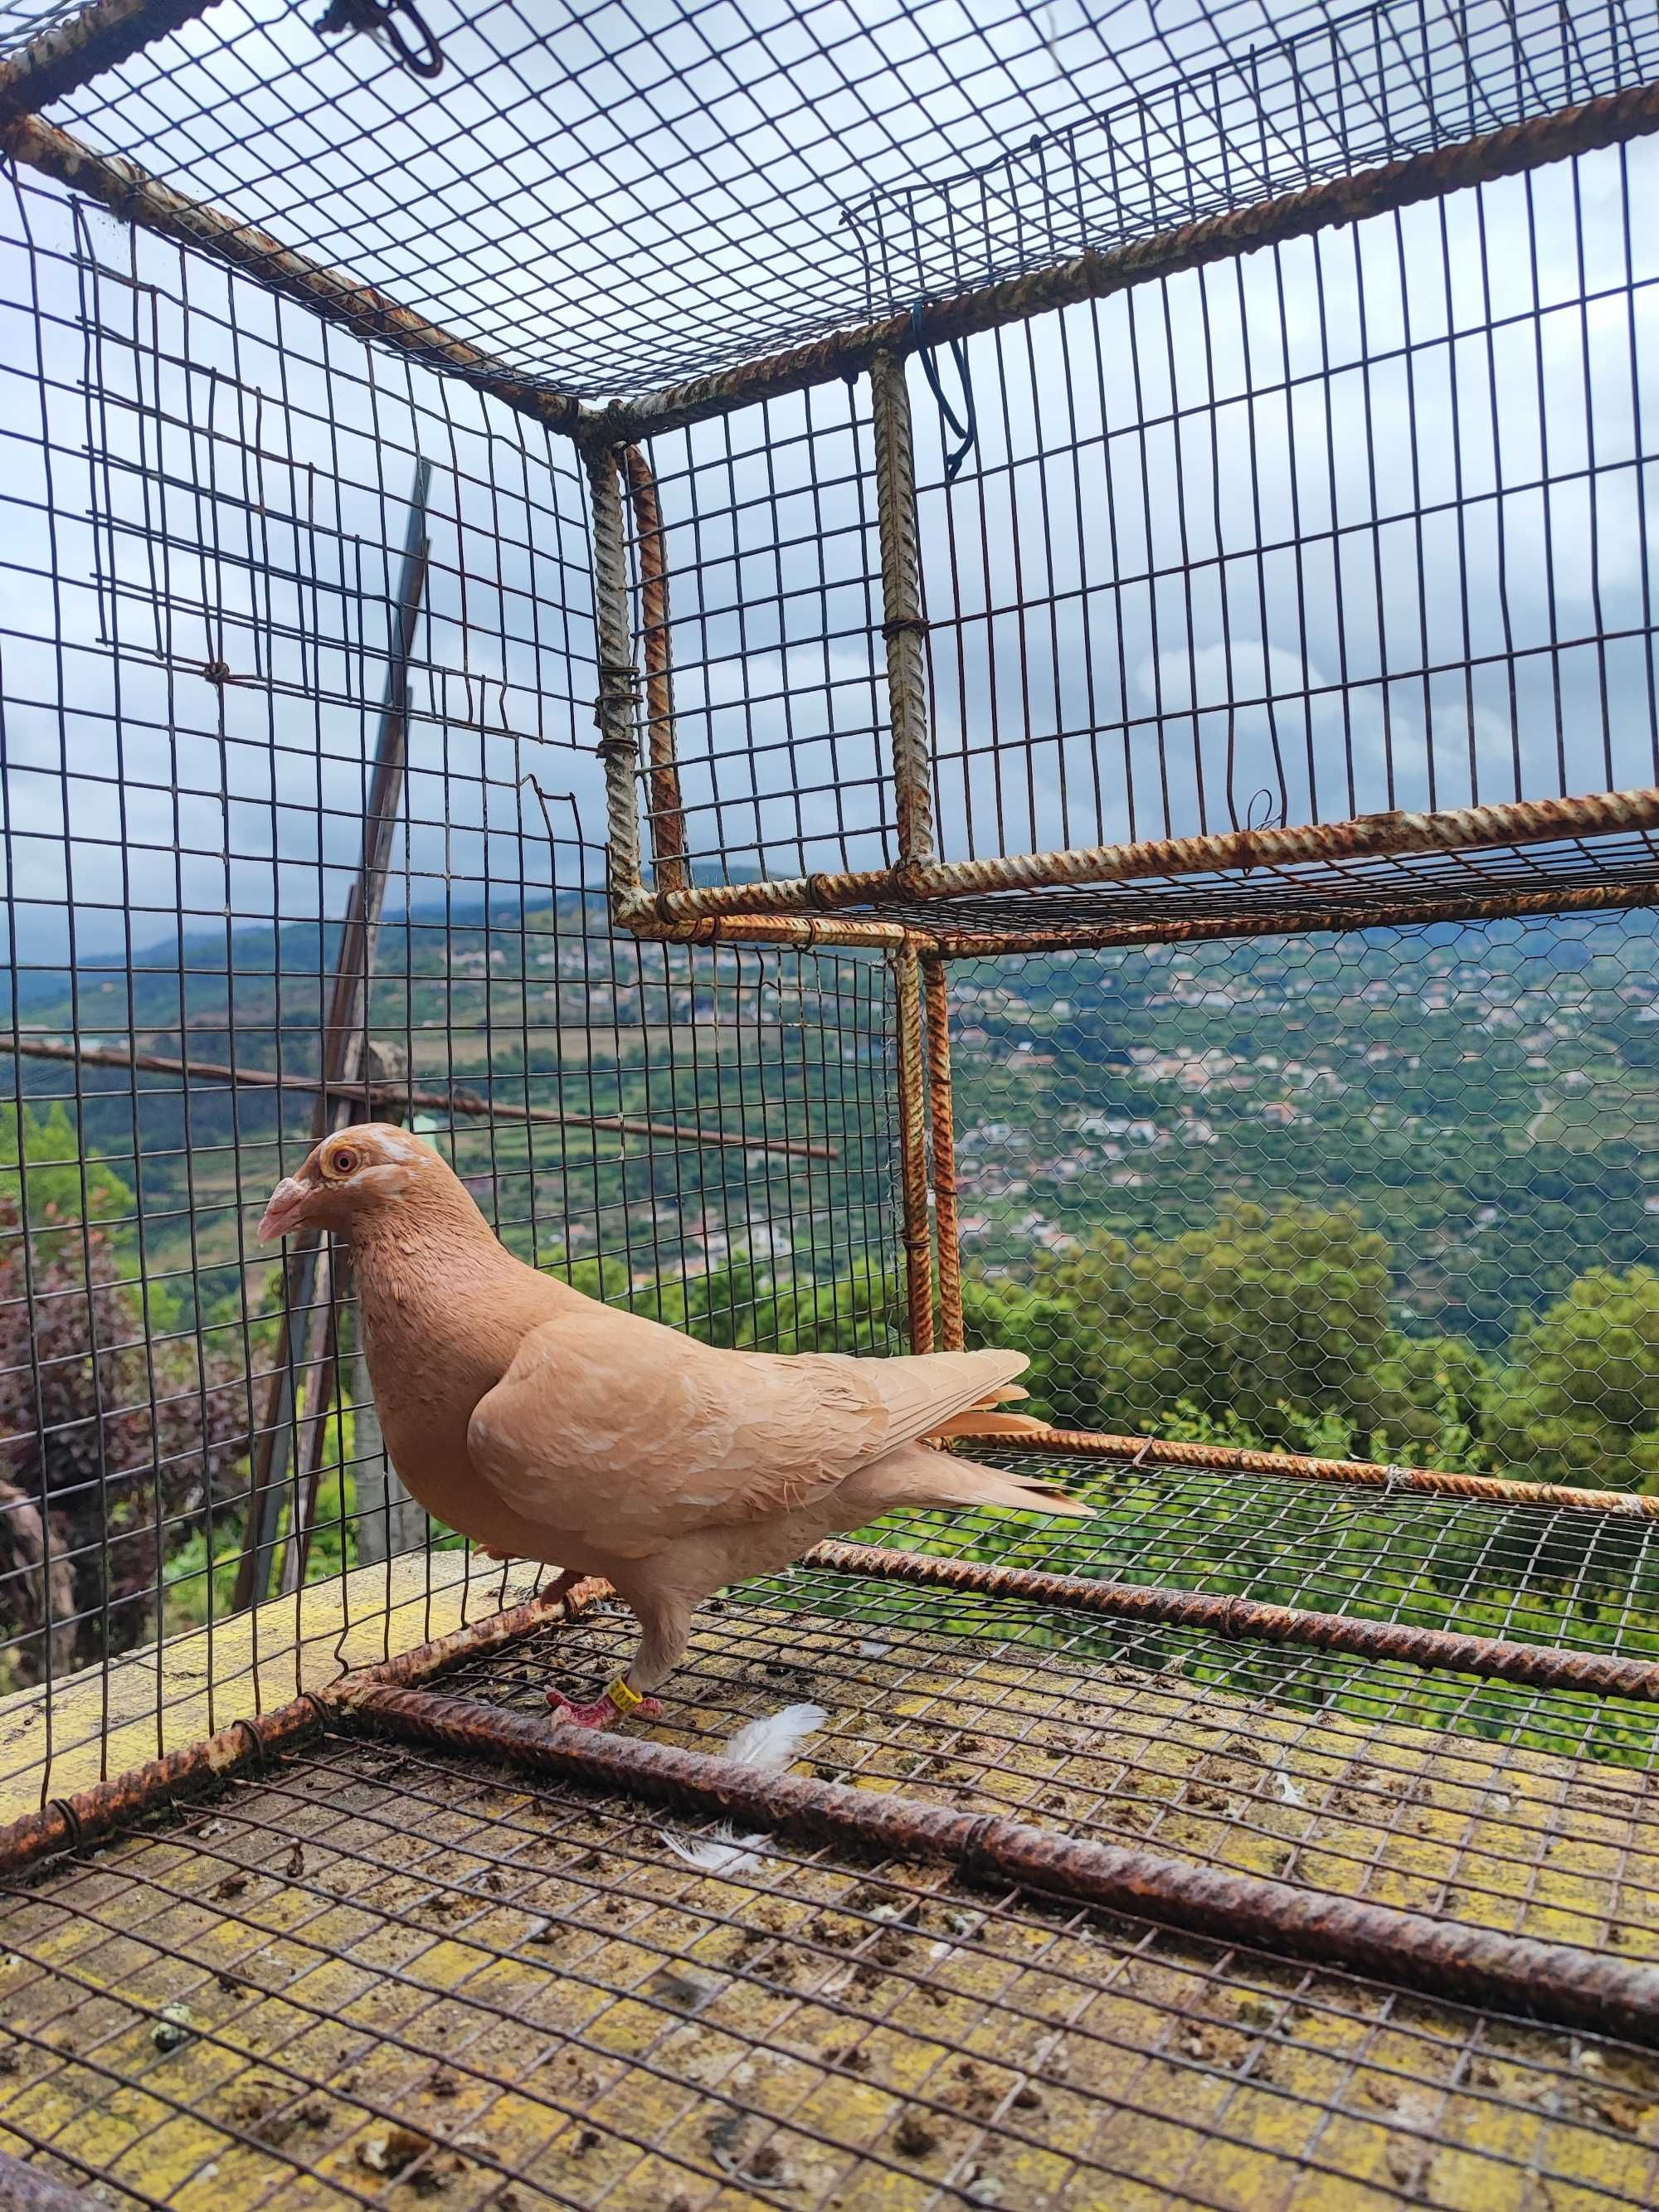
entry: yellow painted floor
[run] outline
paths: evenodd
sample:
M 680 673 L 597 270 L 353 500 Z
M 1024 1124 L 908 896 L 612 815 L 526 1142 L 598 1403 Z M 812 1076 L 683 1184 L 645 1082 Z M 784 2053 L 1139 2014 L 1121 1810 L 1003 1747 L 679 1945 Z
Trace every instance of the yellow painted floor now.
M 447 1755 L 332 1738 L 10 1894 L 0 1939 L 0 2145 L 124 2205 L 649 2208 L 1031 2208 L 1443 2206 L 1558 2212 L 1659 2202 L 1659 2053 L 1521 2025 L 1104 1916 L 964 1887 L 933 1869 L 760 1844 L 719 1872 L 684 1863 L 659 1814 Z M 831 1709 L 807 1764 L 866 1787 L 1019 1809 L 1024 1818 L 1643 1957 L 1659 1948 L 1655 1813 L 1620 1720 L 1605 1759 L 1576 1763 L 1549 1747 L 1569 1725 L 1547 1701 L 1509 1692 L 1507 1738 L 1477 1685 L 1456 1730 L 1404 1724 L 1415 1678 L 1202 1645 L 1113 1637 L 1025 1616 L 799 1572 L 706 1617 L 659 1735 L 715 1749 L 742 1720 L 810 1694 Z M 598 1681 L 628 1644 L 629 1624 L 605 1613 L 463 1668 L 447 1691 L 532 1712 L 551 1681 Z

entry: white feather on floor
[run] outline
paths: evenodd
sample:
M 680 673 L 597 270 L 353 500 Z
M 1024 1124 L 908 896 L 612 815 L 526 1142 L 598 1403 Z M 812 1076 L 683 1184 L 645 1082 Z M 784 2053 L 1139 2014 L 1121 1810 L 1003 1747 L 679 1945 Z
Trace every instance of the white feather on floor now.
M 719 1754 L 732 1762 L 763 1772 L 777 1772 L 794 1762 L 805 1743 L 829 1717 L 824 1707 L 803 1702 L 748 1723 L 735 1733 Z M 729 1875 L 759 1863 L 766 1837 L 762 1832 L 738 1836 L 729 1823 L 724 1823 L 708 1838 L 694 1841 L 665 1830 L 664 1838 L 673 1856 L 705 1874 Z

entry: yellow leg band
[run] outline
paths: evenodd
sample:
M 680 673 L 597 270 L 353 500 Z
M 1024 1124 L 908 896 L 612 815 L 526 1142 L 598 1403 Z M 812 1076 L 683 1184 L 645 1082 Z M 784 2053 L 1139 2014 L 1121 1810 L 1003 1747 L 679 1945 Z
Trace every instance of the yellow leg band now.
M 646 1701 L 644 1696 L 633 1689 L 624 1678 L 619 1678 L 609 1686 L 605 1694 L 620 1716 L 627 1716 L 640 1708 Z

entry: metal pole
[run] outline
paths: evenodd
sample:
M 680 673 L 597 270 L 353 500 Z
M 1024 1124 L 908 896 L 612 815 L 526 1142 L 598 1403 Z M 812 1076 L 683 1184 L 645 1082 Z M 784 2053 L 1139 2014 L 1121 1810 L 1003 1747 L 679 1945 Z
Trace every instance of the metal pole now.
M 648 458 L 641 447 L 629 445 L 622 456 L 634 518 L 639 567 L 647 712 L 647 755 L 650 768 L 652 854 L 654 881 L 662 889 L 680 890 L 689 886 L 685 820 L 678 770 L 672 680 L 671 617 L 665 542 L 656 480 Z
M 910 1350 L 915 1352 L 931 1352 L 934 1343 L 931 1238 L 928 1217 L 925 1073 L 919 959 L 915 949 L 906 945 L 890 956 L 896 984 L 896 1022 L 898 1046 L 898 1085 L 904 1256 Z
M 923 955 L 921 970 L 924 988 L 932 1147 L 932 1170 L 939 1292 L 939 1332 L 943 1349 L 959 1350 L 965 1346 L 949 1011 L 949 972 L 942 958 Z
M 633 654 L 625 533 L 617 454 L 611 449 L 592 449 L 587 454 L 592 514 L 594 600 L 599 683 L 595 717 L 606 788 L 610 899 L 615 914 L 650 903 L 642 886 L 637 778 L 638 674 Z
M 932 768 L 923 641 L 927 627 L 921 606 L 913 435 L 904 358 L 890 351 L 877 354 L 871 366 L 876 487 L 881 555 L 887 678 L 900 869 L 933 859 Z
M 382 912 L 407 760 L 407 677 L 429 556 L 425 526 L 431 465 L 422 459 L 416 465 L 388 659 L 387 680 L 366 813 L 362 857 L 344 918 L 320 1050 L 328 1085 L 350 1085 L 362 1075 L 368 987 Z M 269 1588 L 297 1409 L 300 1369 L 313 1376 L 314 1401 L 307 1418 L 321 1428 L 333 1379 L 328 1346 L 334 1288 L 328 1256 L 316 1234 L 303 1232 L 289 1243 L 276 1364 L 255 1447 L 247 1530 L 234 1602 L 238 1610 L 262 1601 Z M 314 1142 L 365 1113 L 362 1104 L 319 1091 L 311 1127 Z M 296 1485 L 285 1587 L 292 1586 L 303 1555 L 307 1499 Z M 296 1339 L 307 1347 L 296 1366 Z

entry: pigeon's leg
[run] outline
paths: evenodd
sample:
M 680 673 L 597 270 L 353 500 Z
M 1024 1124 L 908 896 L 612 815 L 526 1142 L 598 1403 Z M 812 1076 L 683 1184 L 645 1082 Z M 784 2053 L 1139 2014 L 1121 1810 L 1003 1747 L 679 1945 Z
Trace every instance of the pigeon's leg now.
M 537 1594 L 550 1601 L 563 1600 L 580 1583 L 587 1578 L 580 1570 L 562 1570 L 553 1583 L 539 1590 Z M 481 1556 L 488 1559 L 509 1564 L 520 1555 L 482 1544 L 477 1548 Z
M 641 1641 L 628 1669 L 596 1702 L 578 1705 L 557 1689 L 547 1692 L 547 1699 L 558 1723 L 587 1728 L 607 1728 L 637 1714 L 650 1721 L 661 1717 L 661 1703 L 651 1692 L 671 1674 L 684 1654 L 695 1601 L 678 1591 L 632 1594 L 628 1601 L 641 1624 Z

